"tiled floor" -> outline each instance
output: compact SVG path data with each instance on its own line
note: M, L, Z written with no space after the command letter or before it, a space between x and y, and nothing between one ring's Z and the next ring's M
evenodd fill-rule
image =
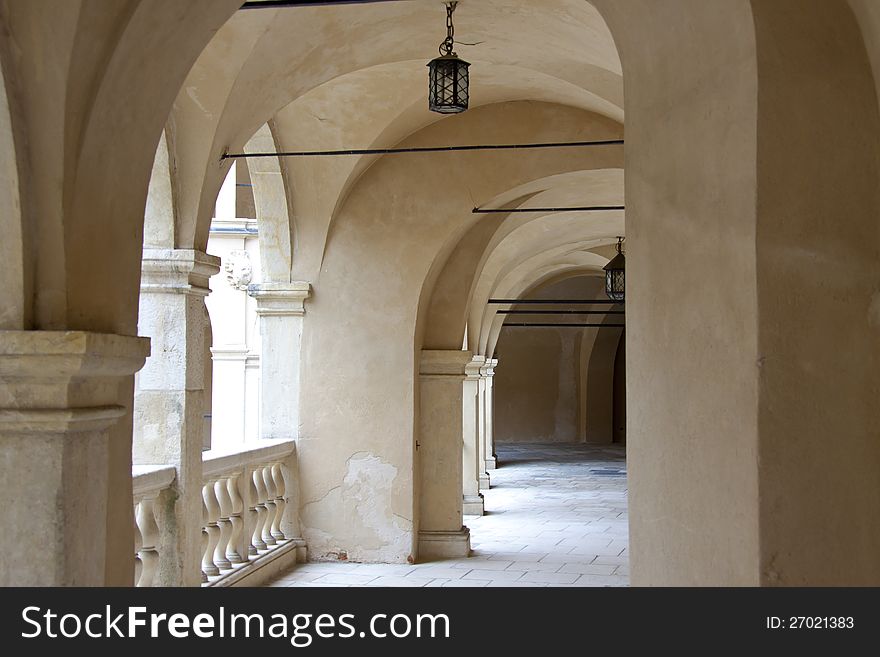
M271 586L542 586L627 586L629 577L627 547L628 539L624 450L620 447L593 447L577 444L497 445L499 468L491 473L491 490L484 492L487 514L482 517L466 517L465 524L470 527L473 552L471 558L437 561L417 565L365 564L342 562L301 564L277 579Z

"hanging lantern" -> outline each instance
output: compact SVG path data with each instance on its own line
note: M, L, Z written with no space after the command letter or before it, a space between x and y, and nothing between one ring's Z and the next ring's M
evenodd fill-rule
M458 2L451 2L446 4L447 14L447 36L440 46L440 57L436 58L429 63L429 110L445 114L464 112L468 107L468 89L469 75L468 71L469 63L459 58L454 51L454 29L452 16Z
M606 275L606 295L612 300L621 303L625 301L625 257L622 249L623 237L618 237L617 254L604 268Z

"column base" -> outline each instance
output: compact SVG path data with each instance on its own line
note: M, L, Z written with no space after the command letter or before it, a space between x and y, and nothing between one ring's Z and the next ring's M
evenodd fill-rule
M496 470L497 466L496 458L494 456L485 459L485 469L488 471Z
M434 558L453 558L468 557L470 553L470 531L466 526L457 531L419 531L418 536L418 554L420 562Z
M463 515L481 516L484 515L484 500L483 495L479 494L480 495L471 495L463 496L463 500L462 511Z
M489 490L490 488L490 478L487 472L482 472L479 477L479 487L480 491Z

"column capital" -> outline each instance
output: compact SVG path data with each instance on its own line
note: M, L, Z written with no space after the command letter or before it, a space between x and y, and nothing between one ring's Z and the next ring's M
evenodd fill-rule
M456 376L463 379L466 374L466 369L473 357L472 352L459 350L422 350L419 365L419 373L423 376Z
M143 365L149 352L150 339L79 331L0 331L0 436L4 448L0 474L5 484L0 494L0 523L7 530L0 538L5 567L0 570L0 586L97 586L121 582L132 560L130 497L126 499L124 479L110 479L121 474L111 444L119 439L123 448L125 427L113 426L128 413L121 399L130 385L122 385ZM128 510L121 518L108 494L108 482L114 485L113 496ZM124 470L128 470L128 457L123 453ZM108 521L114 527L108 534Z
M498 362L498 359L486 359L480 371L481 376L485 378L490 378L494 376L494 369Z
M466 378L469 380L478 380L481 376L485 363L485 357L481 355L475 355L466 366L465 371Z
M167 249L143 248L141 291L151 293L185 294L199 296L207 296L210 292L208 280L220 271L221 259L198 250L188 249Z
M33 417L25 418L20 412L27 408L42 411L53 411L59 409L77 409L77 413L67 416L52 415L50 423L76 423L86 408L103 409L99 414L115 420L115 412L111 408L118 398L118 391L114 379L132 375L141 368L150 352L150 340L145 338L76 331L0 331L0 409L17 409L16 423L37 423ZM89 421L97 419L96 413L90 413ZM14 416L7 414L10 422Z
M261 316L301 316L305 314L304 302L311 296L311 287L310 283L302 281L288 283L266 282L248 285L248 294L257 301L257 314Z

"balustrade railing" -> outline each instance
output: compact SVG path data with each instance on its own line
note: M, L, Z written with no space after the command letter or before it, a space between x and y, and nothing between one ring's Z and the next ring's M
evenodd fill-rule
M203 534L202 579L204 583L211 582L244 566L254 559L299 538L299 531L295 509L288 504L290 488L293 484L291 464L295 447L294 441L264 440L239 451L226 451L212 450L203 454Z
M201 500L202 514L201 572L203 585L213 585L230 575L249 566L268 553L281 548L297 550L297 560L305 559L305 544L301 541L297 515L296 488L295 442L288 440L262 440L258 443L244 444L237 450L214 450L203 452ZM133 471L135 526L135 582L138 587L156 585L156 575L163 557L161 541L170 537L159 530L166 525L162 514L171 511L174 502L162 500L163 492L174 488L175 468L171 466L134 466Z
M161 513L160 496L173 485L176 475L174 466L133 466L133 482L135 549L135 585L139 587L147 587L154 585L161 557L160 531Z

